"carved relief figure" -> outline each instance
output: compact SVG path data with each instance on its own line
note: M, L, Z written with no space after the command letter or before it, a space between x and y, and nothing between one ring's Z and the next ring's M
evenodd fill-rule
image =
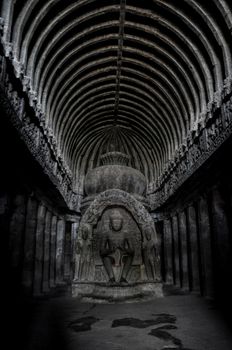
M91 230L91 226L87 224L83 224L80 230L80 239L79 237L76 243L76 252L75 275L75 279L81 281L86 281L91 279L91 270L93 262L92 243Z
M99 200L94 202L89 210L85 213L80 226L79 233L79 237L76 244L76 267L75 280L82 282L108 283L110 284L129 284L143 281L156 282L160 281L159 245L154 224L152 219L144 207L129 195L119 190L113 189L99 196ZM142 271L144 271L144 275L142 277ZM144 270L140 268L144 266Z
M122 215L118 209L114 209L111 214L109 219L108 234L106 232L102 237L100 245L100 254L104 266L106 271L109 278L109 283L114 283L116 282L113 269L113 265L120 266L123 264L123 266L120 279L120 283L127 283L127 276L131 266L133 259L134 255L134 251L132 243L128 237L126 237L126 232L122 230L124 230L124 220Z
M142 247L142 251L143 259L148 280L151 281L159 280L160 276L159 260L160 262L159 255L157 249L157 244L154 239L152 227L146 227L144 231L144 241Z

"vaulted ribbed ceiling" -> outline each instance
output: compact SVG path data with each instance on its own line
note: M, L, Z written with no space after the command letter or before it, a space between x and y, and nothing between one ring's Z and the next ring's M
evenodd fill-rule
M186 139L188 133L205 113L209 102L213 101L215 92L221 91L225 79L231 72L231 55L232 5L230 1L220 0L203 1L187 0L78 0L7 0L3 6L3 15L8 25L7 40L13 43L15 59L23 64L25 75L30 78L31 89L37 97L37 101L46 117L46 124L54 133L60 150L78 182L88 169L98 164L107 139L111 139L112 129L117 126L123 146L132 158L133 166L141 170L151 182L160 175L167 161L172 158L176 150ZM11 26L9 12L13 13Z

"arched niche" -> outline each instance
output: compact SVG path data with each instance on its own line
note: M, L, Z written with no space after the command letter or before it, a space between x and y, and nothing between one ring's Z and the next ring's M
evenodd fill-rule
M128 283L139 282L146 280L155 280L159 279L159 264L157 261L153 263L152 259L156 260L159 254L159 250L157 236L153 219L143 205L131 195L119 189L113 189L100 193L91 204L84 214L81 220L79 230L77 241L77 245L79 250L78 257L83 265L91 264L91 276L75 274L76 280L96 282ZM112 227L113 220L118 220L122 222L121 228ZM89 237L83 239L83 232L87 232L84 236ZM86 254L81 253L81 248ZM117 218L113 218L117 214ZM79 270L79 262L77 265Z

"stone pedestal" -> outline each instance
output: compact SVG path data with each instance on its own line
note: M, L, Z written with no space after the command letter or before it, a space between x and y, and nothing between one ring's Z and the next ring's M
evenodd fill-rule
M129 283L124 285L120 284L116 284L87 282L80 282L74 281L72 285L72 296L81 298L83 301L102 302L126 302L139 300L149 298L157 298L163 297L163 289L161 283L153 282L145 282Z

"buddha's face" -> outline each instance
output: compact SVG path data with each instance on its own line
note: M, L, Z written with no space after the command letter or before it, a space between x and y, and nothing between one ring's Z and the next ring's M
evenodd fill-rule
M151 239L151 233L150 232L146 232L146 237L149 242Z
M83 230L82 235L82 237L85 241L88 237L88 231L87 230Z
M110 224L111 228L115 231L120 231L122 229L123 219L120 213L121 212L115 211L110 217Z
M83 240L87 240L88 236L89 236L89 232L88 227L84 226L83 225L82 231L82 235L81 235Z

